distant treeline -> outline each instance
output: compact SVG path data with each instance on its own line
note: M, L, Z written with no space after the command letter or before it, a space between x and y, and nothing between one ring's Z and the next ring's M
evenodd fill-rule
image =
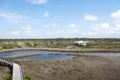
M120 38L55 38L51 39L50 38L46 39L0 39L0 49L5 49L20 48L68 48L72 49L77 48L120 48ZM85 41L89 41L93 44L89 46L78 46L74 45L75 40L76 41L80 41L81 40Z
M120 39L120 38L44 38L40 39L34 38L36 39L0 39L0 41L15 41L13 40L18 41L24 41L29 40L27 41L36 40L107 40L114 41L112 40L117 41L119 41Z

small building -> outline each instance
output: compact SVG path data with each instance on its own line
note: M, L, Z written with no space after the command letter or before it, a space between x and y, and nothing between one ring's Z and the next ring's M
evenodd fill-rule
M90 41L85 41L79 40L81 41L75 41L74 44L80 46L85 46L90 45Z

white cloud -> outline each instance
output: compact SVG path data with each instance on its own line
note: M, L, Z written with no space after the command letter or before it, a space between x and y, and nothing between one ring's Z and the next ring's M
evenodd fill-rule
M0 16L5 18L16 19L26 19L27 17L17 14L7 13L0 13Z
M60 27L61 26L57 24L52 24L50 23L45 25L41 25L40 27L36 29L31 26L32 25L26 24L25 24L17 26L18 28L9 32L7 36L9 36L19 38L19 36L23 38L23 37L28 38L26 37L32 38L30 37L37 38L44 38L51 37L49 38L62 37L120 37L119 34L120 36L120 19L114 16L113 22L109 22L105 21L107 22L97 23L93 23L92 25L88 25L87 23L85 24L81 27L79 27L75 26L79 24L73 24L75 23L69 24L68 23L68 28ZM98 20L98 17L90 14L86 14L85 16L85 20L90 20L94 21ZM1 17L8 18L12 18L25 19L24 16L18 17L9 17L10 15L9 16L1 15ZM44 15L44 17L49 17L50 15L50 13L49 12L45 12ZM63 26L65 25L60 25L62 26ZM111 17L113 17L112 15Z
M114 20L112 24L113 28L111 29L114 30L114 33L118 33L120 36L119 32L120 34L120 10L116 10L118 11L112 13L111 16L113 19L114 17Z
M16 29L8 33L8 35L15 36L30 36L34 34L34 32L31 26L32 25L26 24L22 24L24 25L20 25L19 24L18 29Z
M110 28L110 24L108 23L101 23L100 26L104 29Z
M108 22L104 23L94 24L92 25L87 33L89 36L100 37L120 37L119 34L120 36L120 27L118 23L120 22L116 22L116 21L112 23L106 23Z
M44 28L49 28L51 26L47 24L48 25L43 25Z
M100 32L108 31L109 33L109 31L111 28L111 27L109 23L101 23L97 24L93 24L91 27L91 30L95 31Z
M53 24L52 27L59 27L59 24Z
M0 12L0 17L10 20L14 20L15 21L20 20L24 20L28 18L28 17L18 14L7 12Z
M120 27L120 19L118 19L113 22L113 23L116 27Z
M47 3L47 0L26 0L29 2L33 4L38 4L36 5L43 4Z
M37 28L38 29L33 28L30 24L22 24L17 26L16 27L16 28L6 34L7 37L8 35L11 39L11 37L18 38L32 38L30 37L35 38L39 38L37 37L41 38L40 37L44 38L45 37L46 38L50 36L50 37L59 36L57 35L56 34L58 30L59 32L60 27L58 27L59 25L58 24L54 24L42 25L39 29Z
M26 27L24 30L25 33L32 33L32 28L30 27Z
M116 19L120 19L120 10L116 10L118 11L112 13L111 16L111 17Z
M69 27L72 28L76 28L76 25L74 24L70 24Z
M15 35L16 36L20 35L20 31L14 31L10 33L10 34L14 36Z
M41 28L48 29L55 29L59 27L59 24L46 24L41 26L43 27Z
M120 32L120 19L116 19L118 20L115 20L113 24L114 26L113 30L117 31L115 32Z
M44 15L44 17L49 17L50 15L50 13L49 12L45 12Z
M94 21L98 20L98 17L94 15L86 13L85 12L84 19L87 20Z

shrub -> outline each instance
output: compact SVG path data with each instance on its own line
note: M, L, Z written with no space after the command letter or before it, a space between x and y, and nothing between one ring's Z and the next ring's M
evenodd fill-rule
M30 76L28 75L26 75L25 78L25 80L31 80Z

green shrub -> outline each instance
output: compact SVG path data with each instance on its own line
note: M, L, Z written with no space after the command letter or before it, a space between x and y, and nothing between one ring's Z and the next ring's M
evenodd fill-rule
M26 75L25 78L25 80L31 80L30 76L28 75Z
M10 75L5 75L4 78L4 80L10 80L11 79Z

